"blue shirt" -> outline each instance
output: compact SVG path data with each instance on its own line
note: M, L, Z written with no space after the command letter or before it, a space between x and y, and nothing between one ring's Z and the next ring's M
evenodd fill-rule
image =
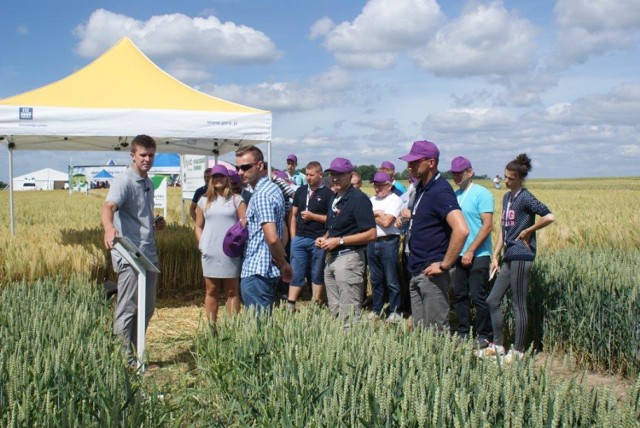
M451 211L460 209L452 187L441 174L437 173L424 187L421 182L417 183L415 201L413 208L410 230L409 247L410 252L407 267L409 273L417 273L423 270L431 263L443 260L449 244L451 234L451 230L445 218Z
M481 214L486 213L494 213L494 200L493 196L489 190L482 186L472 183L463 191L459 189L455 191L456 197L470 231L460 255L464 255L471 244L476 238L482 227L482 221ZM490 234L474 252L474 257L490 256L492 251Z
M405 193L407 192L407 191L406 187L396 180L394 180L392 184L393 184L394 189L397 189L398 193L399 192L398 196L400 196Z
M292 175L291 176L287 170L286 173L290 181L294 183L296 187L299 187L307 183L305 175L299 172L296 172Z
M258 182L248 205L246 214L248 233L248 239L242 266L241 277L245 278L254 275L260 275L266 278L275 278L280 276L280 271L272 262L272 256L262 228L263 223L275 223L278 237L282 237L285 216L284 199L281 191L276 184L270 181L267 177L263 177Z

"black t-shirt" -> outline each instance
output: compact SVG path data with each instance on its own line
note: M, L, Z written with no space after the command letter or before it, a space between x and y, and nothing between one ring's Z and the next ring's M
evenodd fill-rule
M296 220L296 235L314 239L318 237L323 236L326 231L326 224L315 221L304 221L301 216L302 211L308 210L315 214L327 215L331 207L331 201L334 194L330 188L323 186L318 188L309 195L309 189L308 185L303 185L297 189L294 195L292 205L298 209Z
M332 201L327 220L328 237L343 237L363 232L376 227L373 211L372 204L368 196L361 191L351 186L334 206L335 194ZM337 250L348 248L360 248L365 246L347 246L343 248L338 247Z

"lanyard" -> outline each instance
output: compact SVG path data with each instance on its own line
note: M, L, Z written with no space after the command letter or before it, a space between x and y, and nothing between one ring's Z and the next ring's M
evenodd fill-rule
M515 200L522 190L522 188L518 190L515 195L512 196L511 193L507 204L507 206L504 215L504 222L506 223L508 220L508 213L512 204Z
M307 187L306 207L305 210L308 210L309 208L309 202L315 192L315 191L310 188L308 184ZM320 184L316 190L316 191L323 187L323 184Z

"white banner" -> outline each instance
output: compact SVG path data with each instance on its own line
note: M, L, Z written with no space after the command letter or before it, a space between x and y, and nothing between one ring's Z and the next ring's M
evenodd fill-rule
M186 199L191 200L193 197L196 190L200 187L204 186L204 171L208 166L208 156L190 155L182 155L182 200Z

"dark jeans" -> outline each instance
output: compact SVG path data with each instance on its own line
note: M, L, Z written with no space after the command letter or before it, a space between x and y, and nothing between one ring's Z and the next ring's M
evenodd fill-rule
M480 339L492 340L492 336L491 321L487 302L490 256L482 256L480 257L474 257L470 267L463 267L461 263L461 257L457 260L453 277L454 287L454 298L453 307L458 319L457 333L461 336L466 337L470 334L470 303L473 302L476 312L474 330Z
M387 309L387 314L399 313L401 309L401 297L398 273L399 241L399 237L396 236L387 240L377 240L367 245L367 258L373 297L373 312L380 314L388 297L389 305Z

